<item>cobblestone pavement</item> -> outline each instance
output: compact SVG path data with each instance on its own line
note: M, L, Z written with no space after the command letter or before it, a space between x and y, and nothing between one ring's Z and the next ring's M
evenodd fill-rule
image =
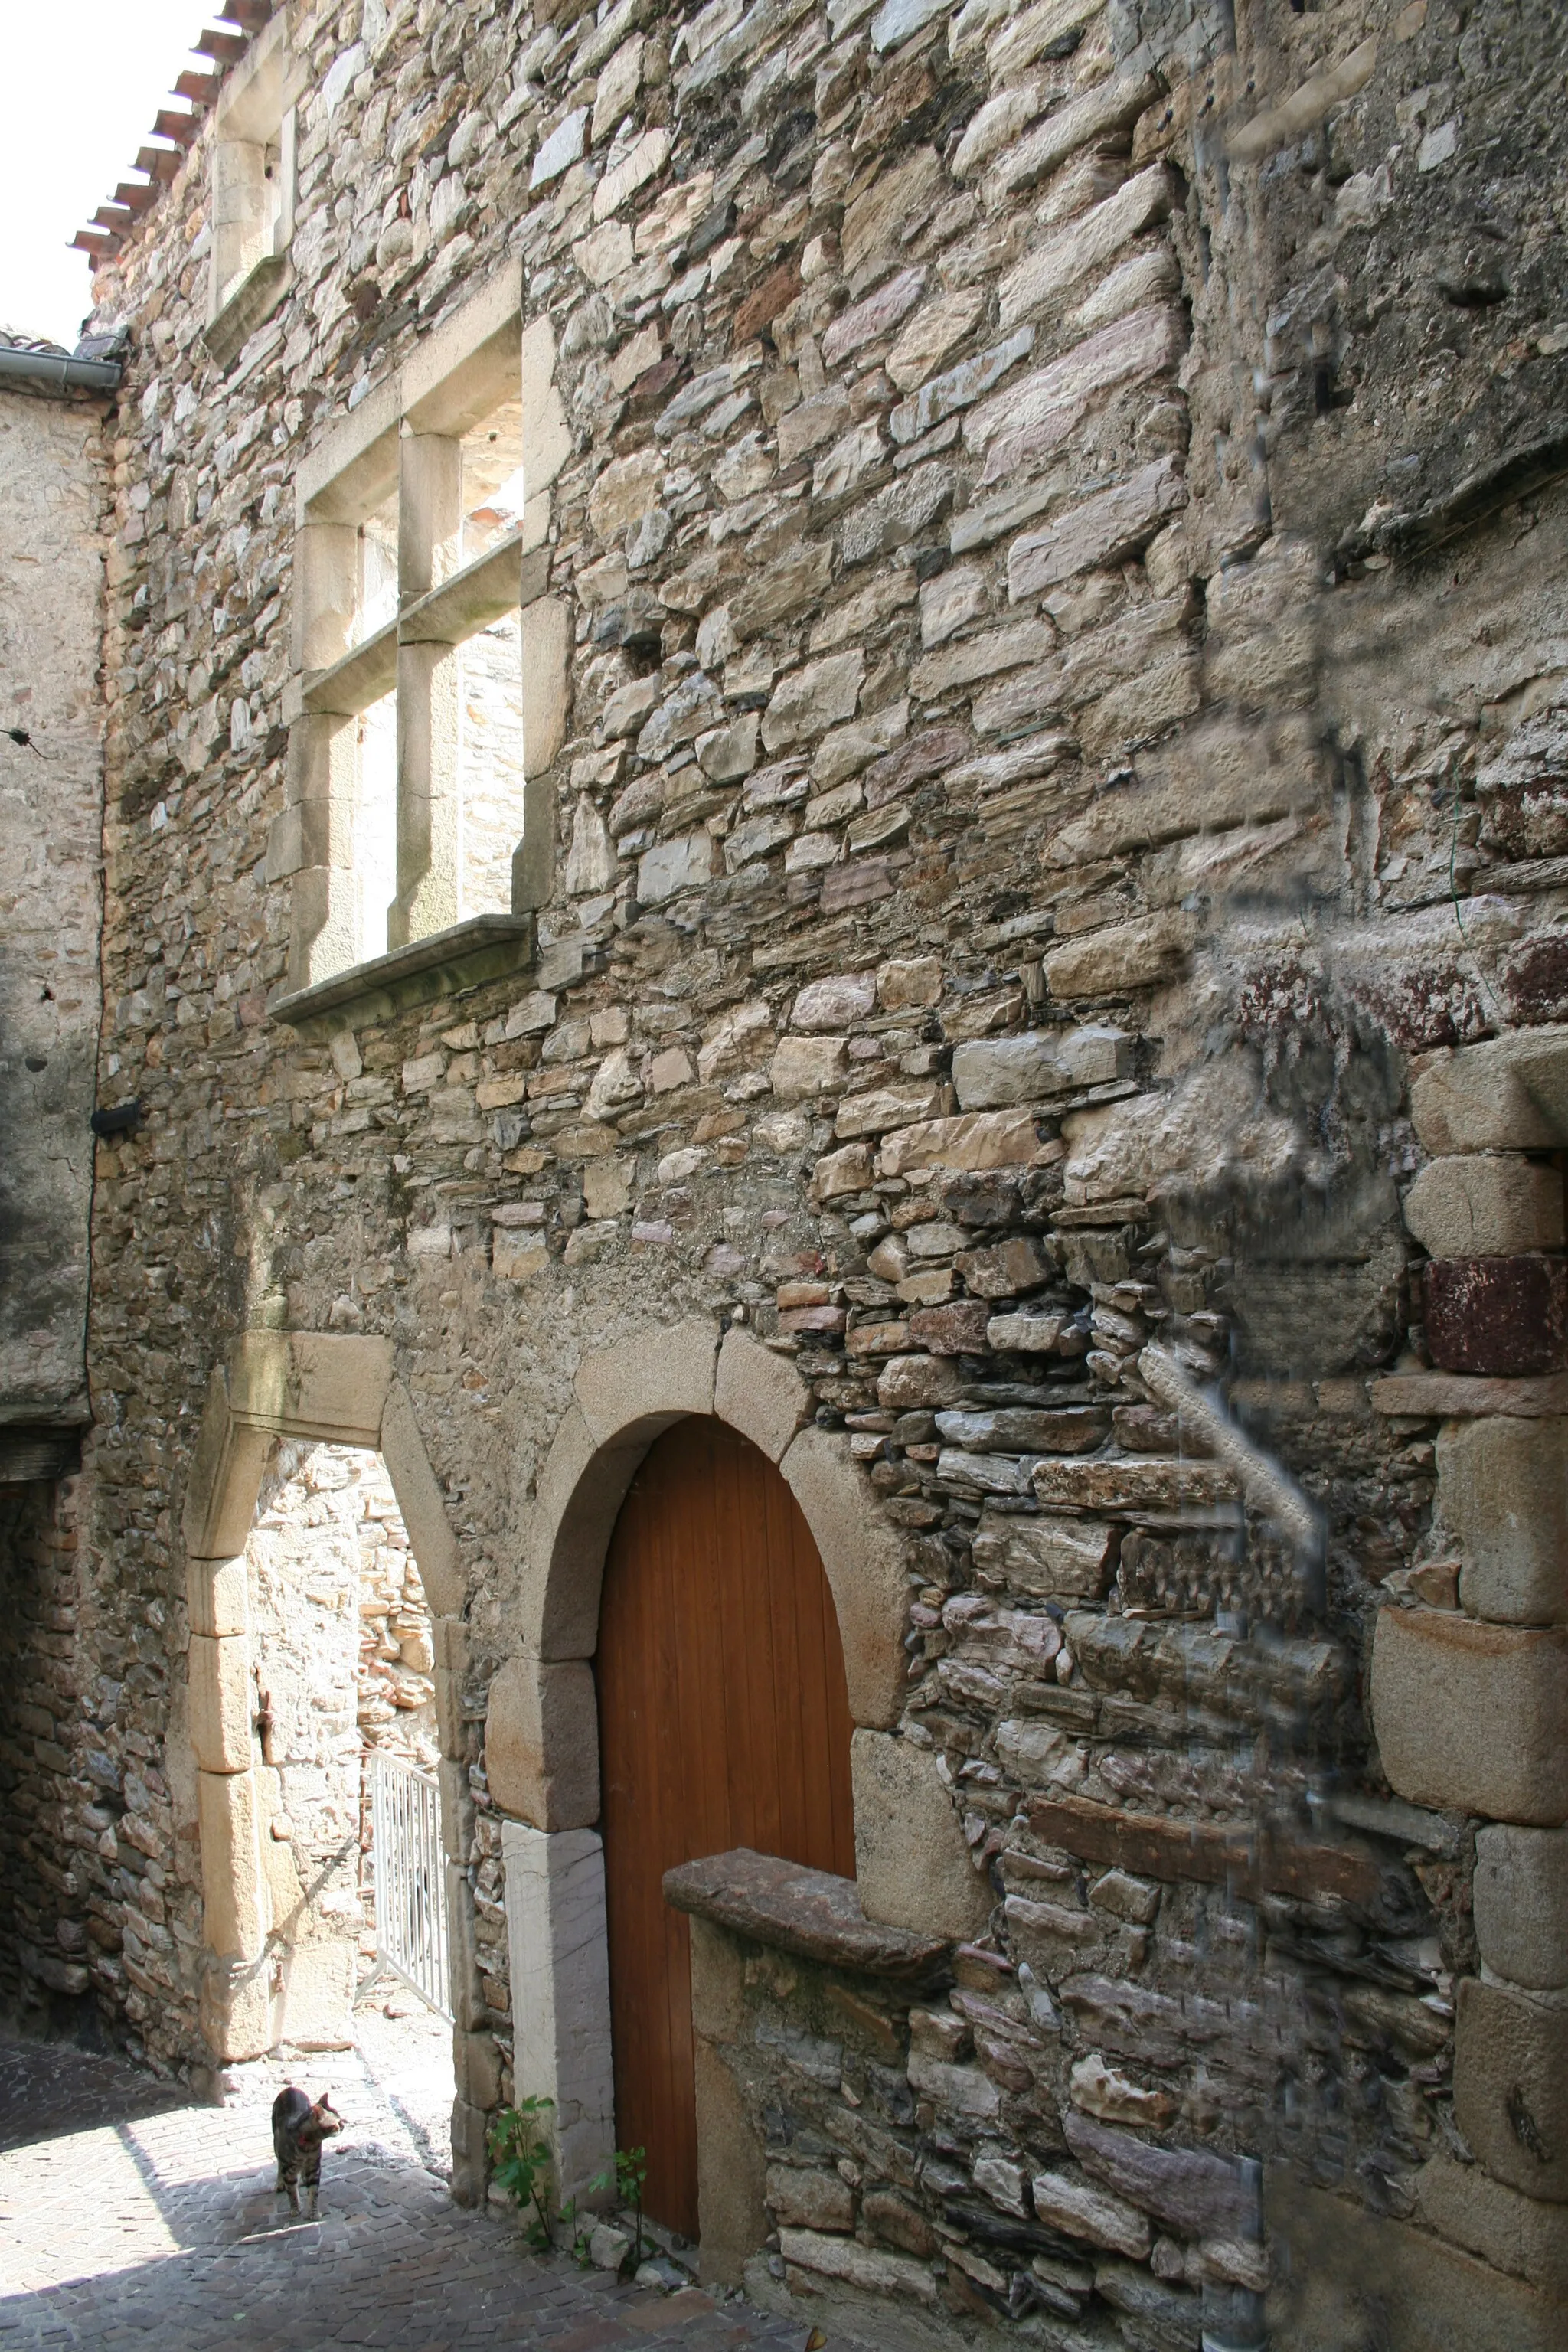
M804 2328L687 2287L668 2295L526 2253L511 2221L454 2207L440 2179L373 2117L369 2133L357 2121L327 2148L320 2221L293 2221L275 2198L265 2082L252 2075L237 2106L202 2106L118 2060L55 2044L0 2041L0 2347L6 2352L120 2352L122 2347L158 2352L312 2352L326 2346L408 2347L408 2352L466 2352L527 2345L559 2352L660 2351L800 2352ZM347 2058L307 2063L310 2087Z

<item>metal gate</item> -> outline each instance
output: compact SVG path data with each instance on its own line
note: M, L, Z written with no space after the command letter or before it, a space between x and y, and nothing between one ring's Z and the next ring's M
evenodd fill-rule
M370 1753L373 1828L373 1859L377 1970L390 1968L441 2015L450 2018L447 1924L437 1784L435 1779L377 1748Z

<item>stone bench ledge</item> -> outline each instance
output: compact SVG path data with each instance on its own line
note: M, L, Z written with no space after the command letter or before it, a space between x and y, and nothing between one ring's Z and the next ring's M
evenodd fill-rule
M743 1848L678 1866L664 1874L662 1892L672 1907L704 1918L733 1933L813 1961L865 1974L923 1982L946 1972L952 1948L950 1941L866 1919L856 1882Z

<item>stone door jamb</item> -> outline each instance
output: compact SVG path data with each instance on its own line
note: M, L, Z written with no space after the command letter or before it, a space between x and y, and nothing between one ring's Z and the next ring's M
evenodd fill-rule
M462 1757L460 1707L463 1583L458 1549L406 1391L395 1378L390 1340L336 1334L251 1332L236 1341L226 1364L212 1371L182 1517L190 1630L188 1665L190 1734L196 1764L205 1946L201 2009L203 2032L217 2062L258 2055L270 2045L270 1993L266 1959L270 1917L254 1752L246 1552L268 1452L279 1436L377 1449L385 1464L433 1614L440 1740L449 1765L441 1774L444 1850L455 1857L455 1766ZM454 1977L458 1977L463 1920L453 1918ZM448 1894L465 1895L461 1872L448 1868Z

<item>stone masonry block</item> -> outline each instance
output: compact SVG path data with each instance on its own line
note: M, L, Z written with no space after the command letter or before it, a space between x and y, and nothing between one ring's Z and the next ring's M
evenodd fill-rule
M1568 2201L1568 2007L1552 2007L1509 1989L1468 1979L1459 1985L1454 2070L1455 2121L1481 2164L1496 2178L1534 2198L1559 2203Z
M276 2042L276 2005L271 1988L271 1969L268 1961L228 1962L209 1959L203 1973L199 2000L201 2032L215 2058L220 2062L240 2062L262 2056Z
M1482 1962L1493 1974L1529 1990L1558 1991L1568 1990L1568 1831L1495 1824L1483 1828L1477 1836L1473 1895L1475 1926Z
M1426 1066L1411 1088L1412 1116L1418 1139L1428 1152L1441 1154L1498 1150L1551 1150L1568 1144L1568 1027L1539 1027L1449 1051Z
M692 2025L696 2037L710 2043L734 2043L743 2038L745 2029L744 1969L738 1944L725 1931L694 1914L689 1919Z
M595 1440L600 1446L641 1433L645 1444L673 1420L686 1414L712 1414L719 1330L713 1321L700 1317L678 1324L656 1327L584 1359L574 1383L578 1403Z
M499 2104L500 2094L500 2058L493 2037L486 2032L468 2032L455 2027L453 2034L454 2075L459 2098L476 2109L491 2110Z
M441 1617L458 1617L464 1605L465 1589L460 1553L447 1514L443 1496L429 1462L410 1399L401 1381L394 1381L387 1391L379 1431L381 1449L432 1611Z
M934 1753L884 1733L862 1728L853 1734L851 1747L857 1878L865 1916L875 1921L964 1940L983 1931L994 1900L988 1879L973 1868L956 1810L938 1771Z
M1415 2214L1424 2225L1510 2276L1530 2280L1552 2295L1568 2298L1568 2206L1538 2200L1494 2179L1480 2165L1462 2164L1444 2152L1430 2158L1415 2179Z
M806 1517L831 1588L844 1653L848 1704L853 1721L866 1727L888 1728L897 1718L905 1688L903 1639L907 1627L908 1597L901 1545L880 1511L875 1488L851 1460L843 1438L811 1425L795 1437L778 1465Z
M553 328L548 316L530 320L521 336L521 401L526 494L530 501L549 487L574 452L573 436L554 378L555 347Z
M517 397L518 353L522 290L520 265L513 259L505 264L433 332L421 339L403 368L404 415L415 433L460 436L502 404Z
M1562 2314L1556 2297L1401 2221L1367 2213L1357 2201L1302 2185L1283 2163L1270 2169L1268 2200L1268 2237L1289 2259L1277 2262L1267 2304L1268 2342L1285 2352L1556 2352L1562 2342Z
M1515 1155L1459 1155L1434 1159L1419 1174L1405 1198L1405 1224L1432 1258L1467 1258L1562 1248L1564 1238L1563 1178L1557 1171Z
M1462 1558L1460 1593L1465 1609L1478 1616L1510 1623L1545 1624L1568 1619L1568 1423L1560 1418L1531 1421L1494 1416L1445 1424L1438 1440L1436 1518L1458 1546Z
M248 1593L246 1559L242 1553L227 1559L207 1559L193 1554L186 1558L186 1598L192 1633L216 1637L245 1634L248 1629Z
M379 1446L382 1417L393 1375L392 1342L377 1338L342 1334L255 1331L245 1334L235 1346L229 1366L229 1406L237 1420L276 1433L370 1447Z
M525 775L531 779L543 773L557 758L564 737L569 706L573 608L563 597L537 597L524 607L522 618L523 755Z
M182 1529L189 1554L197 1559L230 1559L243 1551L254 1520L257 1499L270 1443L267 1434L237 1423L230 1408L228 1382L222 1369L215 1369L209 1379L201 1424L187 1478Z
M1513 1255L1431 1261L1425 1271L1425 1329L1433 1361L1442 1370L1492 1377L1530 1377L1558 1370L1568 1361L1568 1262L1533 1252Z
M1521 1629L1479 1622L1453 1611L1384 1608L1376 1620L1372 1668L1372 1714L1383 1767L1395 1792L1415 1802L1526 1824L1554 1826L1568 1821L1568 1636L1557 1630Z
M444 1853L450 1862L465 1864L471 1850L475 1810L467 1763L449 1758L442 1758L437 1766Z
M542 2095L554 2102L548 2128L554 2143L558 2194L581 2197L609 2160L615 2143L603 1851L599 1837L589 1829L550 1834L510 1820L502 1824L502 1850L511 1985L528 1992L516 2005L513 2071L517 2096Z
M748 2116L740 2085L717 2049L700 2038L694 2047L696 2087L700 2276L706 2284L740 2285L746 2263L763 2247L769 2228L765 2204L766 2171L764 2153Z
M189 1717L192 1741L199 1769L206 1774L240 1774L248 1771L252 1759L252 1716L249 1643L247 1634L237 1633L216 1638L192 1633L187 1657Z
M253 1775L248 1772L216 1774L202 1770L197 1775L198 1818L201 1845L205 1937L208 1948L221 1958L253 1959L260 1955L270 1923L259 1858L257 1797Z
M722 1421L737 1430L776 1464L782 1457L800 1428L812 1417L813 1402L810 1391L794 1366L736 1327L725 1335L718 1356L713 1410Z
M550 1659L589 1658L596 1648L600 1594L606 1548L626 1488L652 1438L680 1416L679 1412L651 1413L630 1427L620 1444L601 1446L581 1410L574 1406L563 1417L537 1480L535 1497L522 1547L524 1573L517 1622L521 1645Z
M486 1725L486 1762L491 1796L503 1811L543 1832L587 1829L597 1820L600 1801L596 1698L592 1670L584 1661L545 1663L527 1654L510 1659L491 1683Z
M459 2094L453 2102L451 2126L452 2162L451 2189L454 2200L460 2205L473 2207L482 2204L486 2196L489 2167L486 2137L489 2118L486 2111L471 2105Z

